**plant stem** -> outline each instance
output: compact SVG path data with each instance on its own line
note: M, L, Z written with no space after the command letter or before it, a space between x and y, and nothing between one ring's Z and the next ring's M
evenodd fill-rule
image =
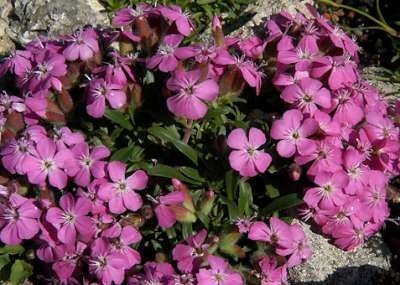
M346 9L357 13L365 17L374 22L383 28L385 32L386 32L392 36L396 37L400 37L399 33L394 29L384 22L381 21L361 10L347 5L341 4L334 2L331 0L318 0L318 2L332 6L338 8Z
M185 130L183 139L182 140L186 145L189 141L190 137L192 133L193 120L188 120Z

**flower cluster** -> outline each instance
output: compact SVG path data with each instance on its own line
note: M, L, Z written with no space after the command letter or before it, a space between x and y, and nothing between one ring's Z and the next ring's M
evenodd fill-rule
M135 8L123 8L113 19L113 28L84 28L72 34L54 39L39 38L0 61L0 75L8 87L0 93L0 205L0 241L6 245L21 245L34 252L34 282L54 284L135 284L202 285L279 284L287 282L287 269L311 259L312 253L300 224L275 217L287 214L274 204L274 197L304 190L302 215L316 223L341 249L352 250L380 229L389 213L385 189L390 178L399 173L399 131L388 112L388 106L375 89L363 80L357 69L357 45L338 28L334 27L311 8L312 17L282 13L266 22L263 34L244 39L224 36L218 16L213 18L210 36L187 44L195 30L189 16L177 6L137 4Z
M277 143L276 150L281 157L292 158L297 165L302 167L308 179L313 185L305 188L303 214L306 219L310 218L321 227L323 233L332 237L336 245L345 250L353 249L377 232L389 214L388 205L386 201L386 187L390 178L398 174L399 131L387 111L387 104L373 87L363 80L357 69L357 45L340 28L332 26L329 22L310 9L314 17L308 20L301 14L292 16L282 13L266 23L268 40L276 47L277 54L276 73L272 82L280 92L280 97L291 109L284 112L281 118L273 122L270 135Z

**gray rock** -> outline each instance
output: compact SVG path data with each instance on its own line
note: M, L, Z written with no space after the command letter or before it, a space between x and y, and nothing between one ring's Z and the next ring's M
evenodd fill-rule
M291 285L372 285L381 284L380 280L390 269L390 265L391 253L379 235L372 238L362 246L356 250L351 252L345 252L332 245L322 236L311 231L309 225L302 225L313 249L314 254L312 259L308 262L300 266L298 266L290 270Z
M14 49L16 47L15 46L12 40L9 36L7 32L8 32L8 24L9 26L8 17L9 14L12 9L12 6L10 2L6 0L0 0L0 56L4 55L9 53L9 51Z
M249 18L245 16L237 21L240 28L237 29L232 32L232 35L240 36L248 36L252 34L253 28L259 25L266 19L273 15L282 11L287 11L291 13L295 13L297 11L301 11L307 14L307 10L305 6L306 2L312 4L314 0L259 0L255 3L249 5L244 12L243 15L253 15Z
M73 31L86 25L105 25L109 24L109 19L102 6L97 0L16 0L12 1L6 0L0 0L0 11L6 10L4 8L12 3L11 10L6 13L1 13L0 24L0 32L1 30L1 20L6 24L6 34L17 43L24 44L41 35L52 37L59 35L71 33Z
M392 79L392 75L391 71L381 67L376 67L372 66L370 67L365 67L362 71L363 75L371 84L377 88L385 99L390 103L392 103L400 98L400 82L396 82Z

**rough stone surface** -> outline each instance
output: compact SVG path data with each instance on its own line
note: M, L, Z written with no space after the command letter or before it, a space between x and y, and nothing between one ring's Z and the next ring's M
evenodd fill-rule
M101 4L96 0L4 0L0 0L0 39L2 35L2 31L10 38L14 41L20 44L24 44L41 35L52 37L58 35L67 34L86 25L105 25L109 24L109 20Z
M313 258L305 264L294 268L290 271L291 284L296 285L373 285L380 284L379 280L390 270L390 261L391 255L389 250L379 235L374 237L361 247L352 252L345 252L328 243L327 239L311 231L309 226L303 225L305 231L314 252Z
M291 13L295 13L297 11L301 11L307 13L307 10L304 4L308 3L312 4L314 0L259 0L255 3L249 5L246 9L243 14L246 15L250 15L250 18L246 16L242 17L244 19L240 19L236 22L241 26L231 34L236 35L248 36L251 35L253 28L259 25L266 19L275 14L285 10Z
M9 16L11 9L12 11L12 6L10 2L6 0L0 0L0 56L6 54L15 47L15 46L8 34L8 24L9 26L8 18L8 14Z
M391 103L396 100L400 99L400 83L393 82L391 78L391 74L389 73L387 69L380 67L376 67L370 66L372 67L367 67L363 69L363 74L366 79L379 90L382 95Z

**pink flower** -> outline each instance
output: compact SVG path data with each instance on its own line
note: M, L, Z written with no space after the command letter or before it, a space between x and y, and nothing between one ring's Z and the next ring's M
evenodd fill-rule
M30 89L34 91L44 90L52 87L58 91L61 91L62 87L62 84L59 78L67 74L67 67L65 63L65 58L61 55L52 53L48 50L44 50L44 51L37 55L36 58L37 65L35 66L33 71L34 75L29 83Z
M21 196L15 193L12 193L7 204L3 203L0 204L0 229L1 227L0 238L3 243L13 245L18 245L24 240L32 239L39 231L39 219L41 215L41 211L36 207L32 200Z
M63 170L65 163L65 161L71 159L71 152L66 149L57 152L56 145L51 139L44 139L37 144L33 154L26 157L25 160L24 170L28 177L30 183L38 185L43 185L48 177L49 184L59 189L63 189L67 184L67 174Z
M317 105L325 109L330 108L331 106L331 96L329 90L323 87L322 88L323 84L318 80L310 78L301 78L298 83L289 86L285 88L281 94L281 98L285 101L294 105L301 110L304 114L308 114L312 117L317 109Z
M367 211L369 219L372 219L373 222L378 223L384 222L389 215L389 211L388 204L386 201L386 189L388 181L387 177L383 173L379 171L368 171L367 176L367 184L361 193L361 190L357 196L368 210Z
M196 234L192 235L186 240L186 244L182 243L175 246L172 252L173 259L179 263L177 265L180 271L187 273L190 272L196 272L203 260L207 256L208 252L207 250L209 246L205 242L207 235L207 231L203 229Z
M281 240L287 236L290 235L289 226L288 224L276 217L271 217L269 221L270 226L269 227L263 222L254 222L251 226L248 234L248 238L252 240L259 241L267 242L273 245L279 245Z
M311 71L311 75L316 78L319 78L329 71L330 73L328 80L329 85L332 90L336 90L350 85L357 82L358 78L358 74L354 67L354 63L349 58L342 56L336 56L332 57L328 56L324 56L314 60L313 67Z
M31 58L32 58L32 54L30 51L26 50L17 50L13 52L9 56L2 59L0 65L0 77L2 77L7 71L11 71L13 73L18 76L22 76L26 70L27 70L31 69L32 65Z
M214 80L210 79L200 82L201 74L201 70L192 70L194 71L182 72L176 72L173 77L168 80L167 84L167 88L177 94L167 99L167 103L168 109L178 117L184 117L188 119L196 120L202 118L206 115L208 108L206 103L214 100L218 96L219 88L218 84Z
M301 40L296 48L289 49L279 50L277 60L279 63L288 64L296 64L295 67L296 71L304 71L308 69L314 59L318 55L319 49L315 37L309 37L305 40Z
M132 248L131 246L141 241L142 237L139 231L135 228L131 226L126 226L122 227L118 222L110 228L105 231L103 236L111 239L111 245L112 251L119 253L126 257L127 261L126 268L130 268L135 265L140 263L141 259L139 252Z
M352 195L356 194L363 190L363 189L367 183L368 170L370 169L367 166L363 164L365 158L362 154L352 147L349 147L345 152L343 156L343 166L347 173L349 180L349 182L345 189L345 193Z
M209 255L207 260L211 268L207 269L201 268L198 274L196 275L197 279L198 285L243 285L243 280L240 274L236 272L229 269L229 264L221 257Z
M105 239L100 238L95 240L92 244L91 249L91 255L89 261L89 269L92 274L96 275L99 280L105 285L112 285L114 281L116 285L122 284L124 280L124 274L127 260L126 257L121 254L116 252L112 252L110 247Z
M174 23L179 33L183 35L184 36L189 36L191 33L193 29L193 25L191 21L186 13L182 12L182 10L179 6L175 5L168 6L170 7L164 6L159 9L159 10L162 16L166 18L169 22Z
M342 150L332 144L327 140L322 140L317 142L315 151L311 154L306 156L296 156L295 161L300 165L304 165L309 162L313 161L308 169L307 174L314 176L323 171L330 172L335 172L342 169Z
M157 202L159 202L158 203L154 210L159 224L164 229L172 227L176 222L176 216L174 212L169 206L182 204L184 201L184 196L182 192L178 191L174 191L165 195L160 196Z
M17 140L13 139L7 142L7 143L1 151L1 157L2 155L1 161L4 168L14 175L16 173L21 174L25 173L24 167L26 158L32 153L34 149L33 142L28 140L24 137L22 137Z
M86 249L87 245L81 242L76 242L78 243L64 244L58 245L55 249L57 257L57 260L53 263L52 268L56 273L58 278L59 278L64 282L68 282L70 279L79 261L84 250Z
M183 36L176 34L171 34L164 37L163 42L159 45L157 53L151 57L146 60L146 66L151 69L153 69L158 65L159 70L165 72L169 72L175 70L178 65L178 61L177 56L175 51L183 40Z
M375 140L392 139L392 140L398 138L399 134L399 130L394 125L392 120L384 117L382 113L374 112L370 112L366 114L366 120L368 124L365 125L364 128L366 131L370 140L373 141Z
M91 202L85 198L79 198L75 201L71 193L69 193L62 196L59 203L61 208L53 207L48 210L46 216L46 220L52 224L57 230L57 236L60 241L67 244L75 243L77 234L78 233L83 240L87 240L92 236L94 229L91 219L87 216L91 209Z
M333 117L334 120L339 122L345 125L353 126L360 122L364 118L364 113L363 108L356 103L351 96L351 91L347 89L339 89L334 93L335 97L333 101L336 108L335 113Z
M127 98L122 86L121 85L107 82L103 79L93 79L90 83L88 91L88 103L86 109L89 115L95 118L99 118L103 116L105 111L106 103L106 98L110 105L113 109L117 109L121 108L126 104Z
M304 200L308 205L313 207L317 205L322 208L327 209L331 208L335 206L339 206L344 204L346 200L346 196L343 191L344 187L346 187L348 183L348 178L346 174L342 171L338 171L334 173L322 172L318 173L314 180L314 182L320 187L315 187L307 190L305 195Z
M291 157L297 152L301 155L307 155L313 153L315 150L316 146L315 142L307 137L317 132L318 126L315 120L308 118L303 121L303 114L298 110L295 109L284 112L282 119L274 121L270 132L272 139L280 140L277 145L277 152L283 157Z
M352 219L352 223L342 225L338 227L334 233L333 231L333 236L335 239L335 244L339 247L344 250L353 250L358 246L364 243L364 241L378 230L381 224L365 223L358 219Z
M126 165L122 162L114 161L109 163L107 169L112 183L105 183L101 185L98 192L98 196L105 201L107 201L111 212L117 214L121 214L127 210L136 211L142 206L143 202L141 196L134 191L141 190L147 187L148 178L147 174L141 170L135 172L127 178L125 178Z
M55 128L53 129L54 133L53 139L56 143L58 149L65 149L71 147L72 147L77 144L82 143L86 140L85 139L82 133L78 132L73 132L67 127L63 127L59 128ZM36 143L38 143L38 140L36 140Z
M175 278L176 274L174 268L169 263L163 262L146 262L144 265L144 274L136 275L132 276L129 280L128 284L131 285L155 284L175 284ZM186 285L191 285L190 283Z
M264 173L270 164L272 160L271 156L258 148L265 144L266 140L265 134L260 129L254 128L250 129L248 138L243 129L237 128L230 133L227 140L228 146L235 150L230 153L229 158L230 166L234 169L240 172L241 176L251 177L255 176L259 173Z
M115 16L112 20L112 24L115 26L126 26L131 24L135 21L137 17L143 16L152 9L152 6L151 6L147 4L139 4L137 5L136 5L135 9L129 8L124 8L118 11Z
M280 285L287 280L287 269L286 265L280 266L278 266L276 259L271 257L265 256L260 260L258 264L261 270L259 278L261 281L261 285Z
M22 113L22 112L26 111L26 107L22 98L16 96L10 95L5 91L0 92L0 112L4 112L7 114L9 114L15 111L16 112Z
M84 30L77 31L72 35L67 37L66 40L68 43L67 47L64 49L63 54L67 60L72 61L79 59L83 61L87 60L93 57L97 53L99 52L99 46L97 40L98 36L94 29L88 28Z
M105 172L106 162L102 160L110 155L110 151L104 146L100 145L95 147L90 151L87 143L80 143L72 147L71 150L75 158L78 162L78 164L74 163L73 165L67 165L67 170L70 175L74 177L74 181L77 185L85 187L90 183L91 179L91 175L95 178L101 178L105 176Z
M290 256L287 262L287 267L292 267L300 264L304 261L310 259L312 255L312 251L307 243L306 237L304 232L300 225L295 224L290 226L290 232L288 236L281 240L277 249L276 248L276 253L282 256Z
M255 65L253 61L246 60L242 58L237 58L236 61L236 67L238 68L242 75L244 80L246 81L248 85L256 89L256 93L258 96L261 90L262 80L263 73L259 71L258 70L257 66Z

